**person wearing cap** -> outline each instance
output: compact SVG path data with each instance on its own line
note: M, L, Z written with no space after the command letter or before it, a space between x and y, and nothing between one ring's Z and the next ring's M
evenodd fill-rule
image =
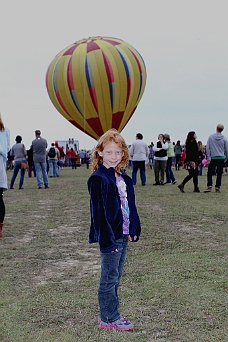
M44 184L45 189L49 187L48 184L47 166L46 159L46 151L48 144L47 145L47 140L41 137L41 131L36 129L35 134L36 138L32 141L33 159L36 172L36 176L38 185L38 189L42 189L43 184ZM41 173L42 172L43 179L42 181Z
M174 175L173 170L172 172L172 167L174 164L175 155L174 150L174 146L172 142L170 140L170 135L168 134L164 134L165 141L168 142L167 157L168 157L166 167L166 171L165 169L166 175L166 180L165 184L174 184L177 182Z
M15 140L16 142L16 144L12 146L10 153L11 156L14 157L14 164L13 173L10 184L10 189L13 189L14 183L20 169L20 174L19 189L24 189L22 188L24 180L25 170L24 168L21 168L21 163L22 161L26 161L27 151L24 145L24 144L21 143L22 139L23 138L19 135L17 135Z

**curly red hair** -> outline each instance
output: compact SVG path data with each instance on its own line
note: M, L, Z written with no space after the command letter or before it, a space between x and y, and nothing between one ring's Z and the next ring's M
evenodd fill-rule
M106 131L99 139L97 144L93 151L91 159L92 172L94 172L98 167L98 163L103 163L103 158L98 153L103 151L105 146L110 142L115 142L123 151L123 156L121 161L115 168L115 172L120 173L121 168L123 168L127 165L129 157L128 151L128 147L125 141L119 132L115 129L111 129L107 131Z

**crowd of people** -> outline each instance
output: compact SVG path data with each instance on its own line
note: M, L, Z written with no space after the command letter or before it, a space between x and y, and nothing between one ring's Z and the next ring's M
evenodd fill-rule
M170 135L161 133L158 136L158 140L154 145L153 141L149 146L143 141L143 136L140 132L136 134L136 140L132 144L128 146L129 156L128 168L132 168L132 176L133 184L136 185L137 179L137 171L140 170L141 185L146 186L146 166L154 170L155 181L152 185L169 185L178 183L174 174L174 170L179 171L181 167L187 170L188 174L178 186L179 190L183 193L185 184L191 179L193 179L194 188L193 192L200 192L198 185L198 176L202 176L202 171L203 167L207 167L207 188L203 192L210 192L212 189L212 176L217 174L215 188L216 193L220 192L222 173L228 171L228 144L227 139L222 133L225 127L219 123L216 128L216 132L210 135L206 145L204 146L201 140L197 141L197 137L195 131L190 131L187 135L185 143L181 145L180 140L175 143L171 141Z

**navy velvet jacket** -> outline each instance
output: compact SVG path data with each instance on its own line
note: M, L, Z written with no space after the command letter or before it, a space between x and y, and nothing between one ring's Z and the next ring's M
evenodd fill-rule
M100 251L104 253L108 253L117 249L116 240L123 236L123 219L120 199L116 182L115 172L114 168L107 168L100 163L98 169L88 178L88 189L90 196L90 201L91 223L89 237L89 243L93 243L98 242L100 246ZM132 180L124 171L121 175L126 183L127 195L128 203L130 211L129 222L129 235L132 237L137 236L137 240L139 239L141 228L140 222L135 203L135 195Z

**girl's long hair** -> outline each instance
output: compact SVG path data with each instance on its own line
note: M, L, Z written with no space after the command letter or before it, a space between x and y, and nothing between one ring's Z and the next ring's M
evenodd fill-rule
M202 141L198 141L197 144L198 145L198 149L199 151L203 150L204 147Z
M5 129L1 116L0 114L0 131L4 131Z
M129 157L128 151L128 147L123 138L120 134L116 129L110 129L102 135L99 139L97 144L92 153L91 162L92 172L93 172L98 169L98 165L99 163L103 163L103 159L99 154L99 152L102 152L107 144L110 142L115 142L123 151L123 155L122 159L119 164L115 167L115 172L120 173L121 168L123 168L127 165Z
M186 140L186 144L195 140L194 136L195 134L195 132L194 131L190 131L187 136Z

